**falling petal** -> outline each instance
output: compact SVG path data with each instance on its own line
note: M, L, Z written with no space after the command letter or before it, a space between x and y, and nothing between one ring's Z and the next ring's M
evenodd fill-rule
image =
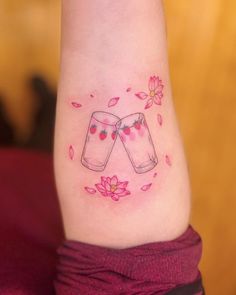
M88 187L84 187L85 190L90 194L95 194L96 192L97 191L93 188Z
M145 185L141 187L142 192L143 191L146 191L150 189L152 185L152 183Z
M165 157L166 164L169 166L172 166L172 162L169 156L167 154Z
M126 92L130 92L131 91L131 87L128 87L126 91Z
M145 104L145 109L146 109L150 108L153 104L153 99L152 98L148 100L146 106Z
M153 178L155 178L157 176L157 172L156 172L153 174Z
M94 95L92 94L89 95L91 96L89 97L94 98Z
M81 108L83 106L81 104L76 102L73 102L71 103L73 107L77 108Z
M108 107L112 107L116 105L118 102L120 98L121 97L115 97L111 99L110 98L108 105Z
M69 156L72 161L74 158L74 150L72 145L70 145L69 150Z
M160 126L164 125L163 124L163 119L161 114L158 114L157 116L157 120Z
M140 99L143 100L147 98L148 96L148 94L144 92L138 92L140 93L136 93L135 96L136 96Z

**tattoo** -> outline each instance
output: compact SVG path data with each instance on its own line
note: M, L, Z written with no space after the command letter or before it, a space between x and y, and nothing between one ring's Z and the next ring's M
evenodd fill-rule
M87 187L85 187L85 190L90 194L95 194L96 192L97 191L93 188Z
M101 182L96 184L95 185L100 194L105 197L110 197L115 201L119 201L119 198L124 197L131 194L130 191L127 190L127 187L129 182L127 181L120 181L116 175L112 176L114 177L106 177L102 176L101 178Z
M140 113L132 114L121 119L112 114L104 112L94 112L91 117L88 129L85 143L81 159L82 164L89 169L95 171L103 171L106 166L118 135L120 138L136 173L144 173L150 171L157 165L158 161L155 149L144 114Z
M144 100L148 98L147 103L146 101L145 109L149 109L153 104L154 103L157 105L162 105L163 91L164 86L161 79L157 76L153 76L151 77L150 77L148 86L149 90L149 92L148 93L144 92L139 92L135 94L139 99Z
M115 97L111 99L110 99L108 103L108 107L112 107L115 106L118 102L120 98L121 97Z
M165 158L166 163L168 166L172 166L172 162L169 155L166 155Z
M161 114L158 114L157 116L157 120L160 126L164 125L163 124L163 118Z
M77 108L81 108L83 106L81 104L76 102L73 102L71 103L73 107Z
M150 184L143 185L141 188L142 191L146 191L150 189L152 185L152 183L148 183Z
M118 120L117 127L117 131L125 149L131 162L136 173L140 174L145 173L153 169L157 165L158 161L155 149L147 123L144 114L140 113L137 113L127 116L119 121Z
M72 161L74 158L74 149L72 145L70 145L69 148L69 156Z
M85 140L81 156L81 162L83 166L92 171L101 172L105 170L117 140L121 142L124 150L133 168L135 173L140 174L148 173L154 169L159 162L148 124L145 117L144 113L140 112L130 114L126 116L122 116L112 113L104 111L96 111L91 114L88 126ZM119 179L117 175L111 176L101 176L100 181L92 185L84 186L84 190L90 195L94 196L98 195L111 198L114 201L118 201L123 197L131 195L131 190L127 188L131 182ZM153 105L161 106L162 104L164 86L162 80L157 76L150 76L148 84L148 92L135 92L135 96L141 100L145 100L144 110L150 109ZM159 174L158 171L149 173L150 180L141 186L138 185L140 191L145 192L149 191L155 184L156 179ZM114 96L107 101L105 108L115 108L118 104L122 102L120 96ZM172 166L172 160L169 154L165 154L161 161L170 167ZM75 160L75 146L69 145L68 151L70 160ZM163 125L163 117L160 111L156 115L156 122L161 128ZM76 101L72 101L71 104L76 109L82 108L82 104ZM89 95L92 103L95 95L93 90ZM128 86L125 91L132 94L132 87Z
M81 163L86 167L91 170L99 172L104 170L106 166L113 148L115 142L117 137L116 124L120 119L116 116L112 114L105 112L94 112L91 117L84 146L81 159Z

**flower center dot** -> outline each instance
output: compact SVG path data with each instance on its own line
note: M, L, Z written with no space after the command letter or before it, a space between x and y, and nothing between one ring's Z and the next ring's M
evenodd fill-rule
M111 192L114 192L117 188L117 186L115 185L111 185Z
M155 91L150 91L150 96L153 97L155 96Z

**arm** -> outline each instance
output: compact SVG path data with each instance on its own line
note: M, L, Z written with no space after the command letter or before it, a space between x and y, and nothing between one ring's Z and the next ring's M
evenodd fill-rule
M165 27L162 4L160 0L133 0L127 1L95 0L87 1L63 0L62 12L61 72L58 95L55 140L55 170L57 186L67 238L93 244L117 248L122 248L157 241L171 240L183 233L188 226L190 207L190 195L188 178L183 150L174 112L168 68Z

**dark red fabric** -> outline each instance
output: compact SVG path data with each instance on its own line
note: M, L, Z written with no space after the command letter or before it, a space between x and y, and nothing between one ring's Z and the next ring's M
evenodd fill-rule
M71 241L67 241L62 244L63 239L62 223L53 178L52 157L46 154L20 150L0 149L0 294L9 295L51 295L55 294L53 283L56 273L57 258L56 249L61 245L58 251L61 260L58 266L58 275L55 284L58 295L91 294L147 294L164 294L164 290L171 289L175 286L191 282L200 277L197 267L201 253L201 240L197 233L190 228L183 236L174 241L166 243L155 243L124 250L113 250Z
M201 240L198 234L190 227L182 236L175 240L170 242L165 242L153 243L122 250L117 250L104 248L72 241L67 241L59 248L58 252L60 256L60 263L58 267L58 276L55 284L58 294L147 294L166 294L166 292L178 286L192 283L200 278L200 274L198 270L198 264L201 258L202 246Z
M52 156L46 154L20 150L0 149L0 295L29 295L33 294L46 295L50 295L54 294L53 285L53 279L55 275L55 269L57 261L56 249L63 240L62 224L59 209L53 178Z

